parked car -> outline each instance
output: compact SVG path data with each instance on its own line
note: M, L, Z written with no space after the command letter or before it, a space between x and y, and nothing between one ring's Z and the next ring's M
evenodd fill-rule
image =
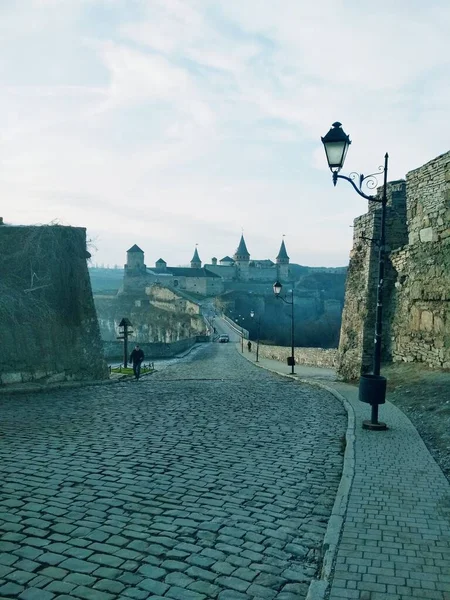
M223 334L221 335L220 335L218 340L220 344L221 343L225 343L229 342L229 336L227 334Z

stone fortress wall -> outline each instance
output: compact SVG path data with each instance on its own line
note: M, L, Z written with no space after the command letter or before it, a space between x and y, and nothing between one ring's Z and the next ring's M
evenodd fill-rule
M423 362L434 368L450 368L450 151L419 168L408 173L406 179L389 183L386 219L386 248L387 254L384 290L382 353L385 361ZM381 204L371 202L367 213L355 219L353 245L347 277L346 292L338 356L338 372L346 379L355 379L363 372L370 372L372 364L378 270L378 249L372 241L379 237L381 210Z
M86 230L82 228L55 226L16 226L0 225L0 384L23 383L37 381L50 383L62 381L103 379L109 376L103 356L101 341L86 260L89 255L86 249Z
M285 281L289 278L288 269L287 267L284 271L280 270L280 266L275 264L270 267L260 267L249 262L248 271L245 281L266 282L270 282L272 283L278 279ZM223 266L219 265L205 264L205 268L221 277L225 281L240 281L239 272L235 266Z
M390 258L394 269L397 274L391 301L396 308L391 313L390 329L392 338L392 357L394 361L424 362L434 367L450 368L450 152L407 174L407 204L408 244L401 248L392 252Z

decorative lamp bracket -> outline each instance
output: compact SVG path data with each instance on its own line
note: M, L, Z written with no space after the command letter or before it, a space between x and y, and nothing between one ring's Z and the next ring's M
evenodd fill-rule
M384 174L386 170L384 166L379 166L377 172L365 175L356 172L352 172L347 176L341 175L337 172L333 172L332 177L334 186L336 186L338 179L343 179L349 182L360 196L371 202L383 203L383 198L379 198L375 195L370 195L364 192L363 189L372 190L376 189L378 185L378 177Z

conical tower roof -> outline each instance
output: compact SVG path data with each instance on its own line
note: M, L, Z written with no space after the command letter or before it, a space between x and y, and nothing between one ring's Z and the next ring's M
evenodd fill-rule
M244 238L242 233L239 245L235 253L235 256L245 256L249 258L250 256L249 252L248 252Z
M278 255L276 258L277 260L281 259L285 259L289 260L289 255L288 257L286 249L285 244L283 239L282 241Z
M139 248L135 243L127 252L139 252L143 253L143 250Z
M195 251L193 257L191 260L191 262L201 262L201 260L198 253L197 247L196 246Z

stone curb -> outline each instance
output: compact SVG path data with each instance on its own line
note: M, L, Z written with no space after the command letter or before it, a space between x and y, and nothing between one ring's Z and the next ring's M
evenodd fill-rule
M190 354L190 353L196 349L200 349L201 345L205 345L213 342L196 342L196 343L182 353L181 353L169 358L170 359L181 359L185 357Z
M325 600L327 594L344 523L355 472L355 414L352 405L345 397L335 390L322 382L306 379L275 371L253 361L244 354L240 353L247 361L256 366L311 386L326 390L342 403L347 412L348 420L347 428L345 437L346 441L341 479L322 545L322 565L319 578L311 581L306 600Z
M102 380L92 380L44 384L33 384L26 388L0 387L0 395L13 395L33 393L41 393L65 389L73 389L106 385L111 385L135 379L133 375L123 375L117 374L118 377ZM142 374L142 377L154 374L155 370L150 373Z
M33 393L44 392L62 389L69 389L93 386L107 385L114 384L122 380L118 378L118 379L93 380L69 382L64 382L51 384L33 384L29 387L25 388L16 388L7 386L0 388L0 395L12 395Z
M64 382L45 384L39 384L35 383L26 388L13 387L7 386L0 386L0 395L13 395L33 393L39 393L63 389L70 389L94 386L107 385L134 380L134 375L123 375L117 374L118 377L102 380L92 380L68 382ZM194 344L193 346L181 354L171 357L173 359L181 359L188 355L198 344ZM150 373L141 374L141 377L146 377L158 371L156 369Z
M320 382L303 379L298 380L304 383L324 389L341 401L347 411L348 423L345 437L346 441L341 479L322 545L322 566L319 579L311 580L306 600L324 600L329 587L344 524L351 490L355 473L355 416L353 407L347 399L334 389Z

